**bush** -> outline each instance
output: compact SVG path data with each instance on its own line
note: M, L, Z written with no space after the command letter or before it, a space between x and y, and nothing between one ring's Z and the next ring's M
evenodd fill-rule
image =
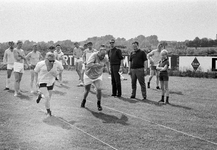
M209 71L208 72L196 71L189 70L183 71L173 70L169 70L169 75L172 76L188 77L204 78L217 78L217 72L213 72Z

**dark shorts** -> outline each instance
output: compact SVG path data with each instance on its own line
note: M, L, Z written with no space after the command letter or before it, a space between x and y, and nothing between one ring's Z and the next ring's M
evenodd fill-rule
M159 80L162 81L169 81L169 76L167 72L162 72L164 73L160 72L159 76Z
M47 86L47 83L41 83L39 86L39 88L43 87L47 87L47 90L53 90L54 86L54 82L51 86Z
M31 65L30 68L32 70L34 70L36 66L37 65Z
M150 69L153 70L157 70L156 67L157 66L150 66Z

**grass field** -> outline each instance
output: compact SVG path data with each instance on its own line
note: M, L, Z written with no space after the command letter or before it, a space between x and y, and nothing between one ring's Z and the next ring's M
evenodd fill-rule
M131 81L129 75L124 75L128 80L122 81L123 98L117 98L111 97L111 88L109 75L104 73L104 86L102 102L103 112L97 112L95 93L91 92L88 97L85 109L80 108L83 92L83 87L77 87L78 79L77 75L75 71L64 71L64 86L60 86L57 82L51 103L51 109L54 116L50 117L45 115L44 100L42 100L40 104L36 104L35 100L37 95L30 93L30 72L26 71L22 79L21 87L24 93L21 97L13 97L13 90L8 91L4 91L5 77L6 71L0 71L0 150L14 149L21 150L94 150L187 150L217 150L217 108L216 99L217 95L216 88L216 79L211 79L170 77L170 105L160 105L156 102L161 98L161 92L155 89L155 78L152 80L151 89L147 89L147 96L148 100L142 101L142 98L139 85L137 85L137 99L129 99L131 92ZM14 85L11 85L12 90Z

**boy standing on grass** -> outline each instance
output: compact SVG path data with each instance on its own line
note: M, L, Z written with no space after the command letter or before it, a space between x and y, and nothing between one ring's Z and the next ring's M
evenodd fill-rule
M166 103L169 104L169 94L168 83L169 79L168 70L169 65L168 56L168 51L164 49L165 50L162 50L160 54L161 58L161 59L157 67L157 71L158 69L160 73L159 74L159 78L162 91L162 97L160 101L158 102L160 103L164 103L164 96L166 92Z

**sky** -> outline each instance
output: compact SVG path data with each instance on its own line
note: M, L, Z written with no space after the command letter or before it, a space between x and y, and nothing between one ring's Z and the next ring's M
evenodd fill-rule
M64 40L83 41L90 37L98 36L113 35L116 39L117 37L128 39L137 37L139 35L149 36L152 35L157 35L159 40L176 41L192 40L196 37L202 38L204 37L216 39L217 29L217 0L0 0L0 42L4 42L22 40L28 40L37 42L44 41L53 41L55 42Z

